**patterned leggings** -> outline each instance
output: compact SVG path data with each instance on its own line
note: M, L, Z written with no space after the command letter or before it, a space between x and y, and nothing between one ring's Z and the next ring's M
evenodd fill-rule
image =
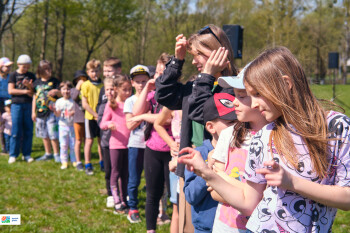
M68 147L70 150L70 154L69 154L71 162L75 162L76 160L74 150L75 140L74 127L72 126L67 126L59 125L59 136L60 152L60 156L61 162L68 162Z

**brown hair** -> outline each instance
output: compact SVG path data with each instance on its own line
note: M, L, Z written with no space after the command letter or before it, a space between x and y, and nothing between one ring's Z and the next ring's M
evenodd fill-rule
M157 61L157 63L161 63L165 65L171 58L171 57L170 55L166 53L162 53L159 57Z
M129 78L125 75L117 74L119 75L116 75L113 81L114 81L114 86L116 87L120 87L126 82L128 82L131 86L131 82Z
M96 69L100 69L101 67L101 62L99 60L93 59L91 60L86 64L86 68L87 70Z
M200 52L203 53L200 48L204 47L212 51L217 50L221 47L225 47L228 51L228 60L230 61L229 65L220 73L224 76L228 76L237 75L237 71L234 64L234 57L232 48L228 38L227 37L225 33L221 28L216 26L212 24L210 24L206 26L208 26L216 36L218 39L214 38L216 37L210 33L202 34L194 33L196 34L191 35L189 39L188 40L188 47L187 49L190 54L194 48Z
M276 126L271 133L270 138L273 142L281 158L288 161L293 167L297 169L299 156L292 139L291 132L300 136L303 138L308 149L314 170L320 178L325 178L328 165L327 157L328 155L328 149L326 112L313 94L308 84L306 76L300 64L292 53L286 47L276 47L278 48L269 49L265 51L256 58L247 69L245 73L245 83L249 85L263 97L270 101L282 115L274 121ZM287 76L291 79L292 86L291 90L282 76Z
M104 61L103 66L110 66L114 68L115 69L121 68L122 64L122 62L120 61L121 60L115 57L110 57Z
M41 60L38 65L36 74L37 74L38 77L41 78L47 69L53 70L52 69L52 63L49 61L45 60Z
M237 121L234 125L234 129L232 135L232 137L230 141L230 147L242 148L241 147L244 142L245 142L247 134L249 133L249 124L250 123Z
M66 86L70 89L73 88L73 84L69 81L65 80L67 81L62 81L59 86L59 90L60 90L64 87Z

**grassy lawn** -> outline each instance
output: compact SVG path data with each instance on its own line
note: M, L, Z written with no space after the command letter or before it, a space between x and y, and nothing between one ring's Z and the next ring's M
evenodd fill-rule
M0 232L146 232L145 215L145 199L146 193L142 189L145 183L143 178L139 189L140 202L140 212L143 222L138 224L130 224L126 218L126 216L113 214L112 210L105 207L106 196L100 193L100 190L104 189L104 174L99 170L96 144L93 149L93 163L95 168L95 172L94 176L88 176L83 172L79 172L71 167L65 171L60 170L60 164L57 164L52 161L46 162L35 162L28 164L21 160L9 166L7 162L9 156L0 156L0 169L1 173L0 182L0 214L21 214L22 226L0 226ZM350 116L350 85L345 86L337 86L336 91L336 102L346 110L346 114ZM333 232L350 232L350 212L338 211L333 228ZM330 85L320 86L313 85L312 88L317 97L330 100L332 97L332 88ZM38 157L42 155L44 151L41 140L35 138L33 148L33 157ZM169 225L158 227L158 232L169 232ZM172 210L168 207L168 215Z
M344 108L345 112L346 115L350 116L350 85L336 85L335 92L335 100L334 102L343 108ZM322 99L331 100L333 96L332 85L312 85L311 88L316 97Z
M79 172L71 166L66 170L60 170L60 165L52 161L27 163L21 160L11 165L7 164L8 156L0 156L0 169L1 173L0 182L0 214L21 214L21 226L0 226L0 232L146 232L145 213L145 203L146 193L142 189L146 183L143 178L139 191L140 201L139 205L142 223L136 224L130 224L125 215L113 215L113 209L106 208L106 196L99 191L105 189L104 177L104 173L99 171L97 149L95 145L93 151L93 158L92 162L95 168L95 174L92 176L88 176L83 172ZM37 157L41 156L44 150L42 143L39 139L35 138L34 141L32 157ZM169 232L169 225L158 227L158 232ZM172 210L168 207L169 215Z

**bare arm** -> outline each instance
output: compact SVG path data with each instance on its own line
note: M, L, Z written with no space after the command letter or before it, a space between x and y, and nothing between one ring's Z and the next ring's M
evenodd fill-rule
M210 188L209 186L208 191L212 191L210 193L213 199L222 203L226 203L226 202L215 190L211 189L211 186ZM214 161L214 166L217 170L224 171L225 167L225 164L224 163L214 159L215 163ZM227 179L226 181L228 181Z
M21 89L16 89L14 83L8 83L8 91L10 95L29 95L33 92L31 90Z
M303 196L313 200L324 205L337 208L342 210L349 211L350 209L350 187L342 187L334 185L324 185L309 181L298 177L293 177L293 191Z
M161 114L160 112L154 123L154 128L158 133L161 138L167 143L170 148L175 142L172 137L168 134L164 127L164 125L168 124L168 120L171 119L171 115L172 111L165 107L163 107Z
M133 114L131 113L125 113L126 121L126 125L129 130L133 130L137 128L141 123L143 121L133 121L129 120L133 117Z
M220 170L216 168L214 168L214 170L216 173L217 174L227 182L235 186L239 187L243 189L245 188L244 185L245 185L243 182L239 181L235 178L228 175L223 171ZM211 188L213 187L209 187L208 190L212 190L211 193L211 195L213 199L223 203L227 203L227 201L219 195L216 191Z
M248 181L247 185L241 186L240 181L237 180L232 182L239 182L237 185L231 184L226 181L217 174L206 165L201 156L199 152L194 150L193 148L188 147L181 150L180 153L184 154L188 153L190 154L182 156L178 160L178 162L187 164L188 169L191 171L195 171L196 174L201 176L213 189L217 191L228 204L242 213L243 215L250 216L253 211L261 200L263 195L263 192L266 187L266 184L259 184Z
M144 114L138 115L130 118L129 121L134 122L147 121L145 122L151 123L153 124L157 118L159 114L146 113Z
M297 177L292 175L286 171L278 164L274 161L266 161L263 166L270 166L270 169L265 168L257 169L256 173L264 174L268 185L277 186L281 188L290 190L300 194L302 196L313 200L324 205L336 208L347 211L350 210L350 187L343 187L335 185L325 185L314 182Z
M154 89L154 84L155 80L151 79L150 79L140 94L135 103L133 107L133 115L135 116L148 112L150 107L149 104L149 102L147 100L147 96L149 92L150 91Z
M36 122L36 95L34 95L32 101L32 118L33 122Z
M92 115L93 115L96 120L98 117L97 113L94 111L93 110L89 105L86 97L83 96L82 99L82 104L83 108L87 111Z

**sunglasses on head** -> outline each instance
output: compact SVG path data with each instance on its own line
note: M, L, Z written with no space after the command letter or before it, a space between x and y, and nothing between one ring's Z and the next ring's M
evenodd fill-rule
M211 34L215 37L217 41L221 44L220 40L218 38L215 34L211 29L209 26L206 26L204 27L198 31L198 33L199 35L206 34L210 33Z

